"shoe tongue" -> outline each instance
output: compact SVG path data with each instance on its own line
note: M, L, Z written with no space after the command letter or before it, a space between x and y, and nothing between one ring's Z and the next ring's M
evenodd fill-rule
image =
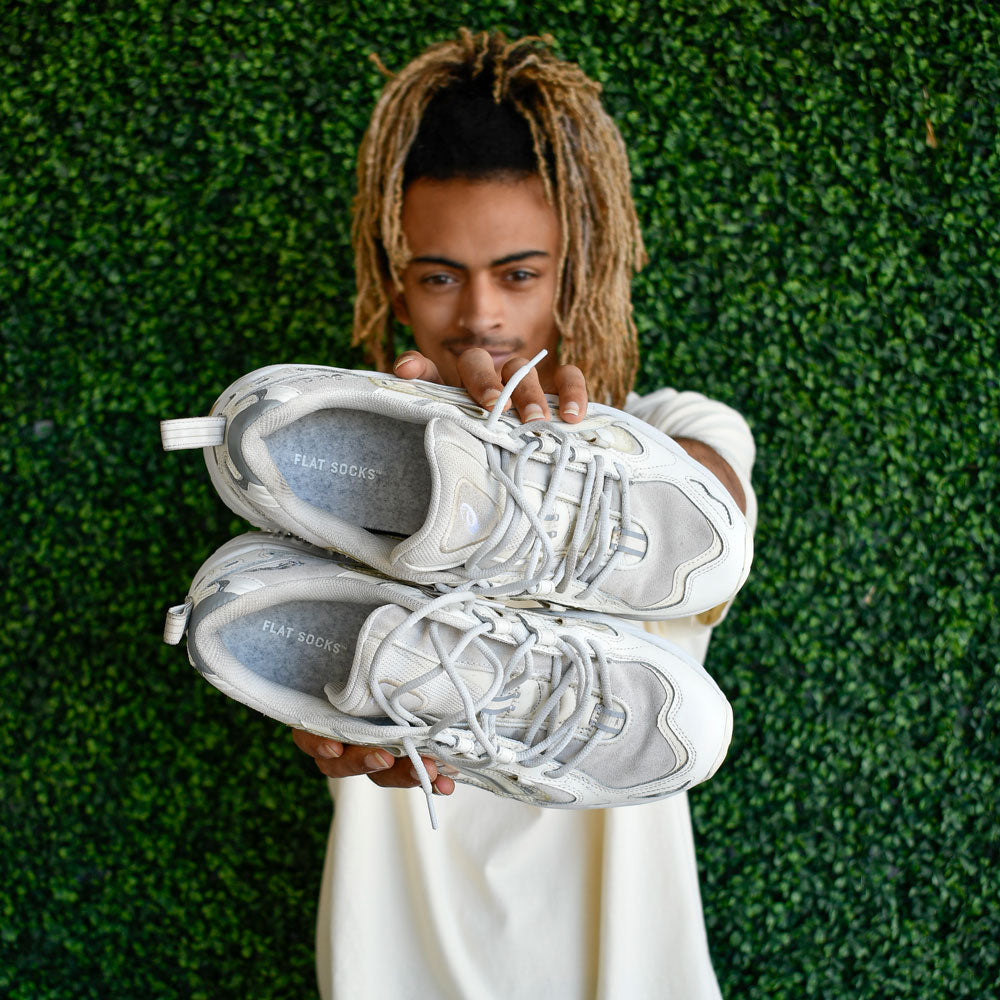
M448 570L462 565L493 532L507 503L506 490L490 471L486 444L453 421L436 417L428 423L425 433L425 449L432 480L432 498L425 523L415 534L399 543L391 558L416 572ZM575 526L579 499L586 477L579 471L563 470L559 493L577 500L555 499L545 525L556 551L564 551ZM548 461L527 461L523 471L522 496L535 512L539 510L548 491L553 469ZM520 511L491 556L498 566L515 553L531 528L528 518ZM581 547L585 548L597 523L595 510L593 523L584 533Z
M386 697L390 697L398 687L433 670L437 674L401 697L401 706L432 721L461 710L462 702L454 684L440 666L440 659L429 635L430 622L423 618L388 642L388 635L403 622L410 612L397 605L391 604L376 609L366 620L359 631L353 664L346 685L340 691L327 684L326 694L335 707L346 714L367 718L385 717L386 713L372 695L370 684L373 663L378 652L377 674L381 688ZM493 682L495 671L481 651L471 643L461 654L456 663L457 671L468 687L473 699L480 697ZM436 627L443 649L453 650L464 634L463 629L438 623Z
M492 531L502 510L502 489L489 472L486 446L473 435L452 421L434 417L426 426L424 444L432 481L432 498L423 527L396 547L392 558L403 562L412 570L423 571L446 569L462 564Z

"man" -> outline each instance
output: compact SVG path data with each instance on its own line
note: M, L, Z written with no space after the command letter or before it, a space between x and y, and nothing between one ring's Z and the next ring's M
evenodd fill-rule
M354 230L358 285L354 334L383 369L393 356L389 314L411 329L418 350L405 352L391 366L396 375L462 386L484 408L493 405L506 381L542 347L549 354L516 389L511 400L522 420L581 421L591 397L623 407L638 365L628 282L644 258L621 136L600 105L597 85L532 39L508 44L500 37L462 32L457 40L430 48L387 84L361 147ZM636 809L573 811L536 809L467 787L454 796L437 835L427 830L421 802L401 790L418 785L409 760L296 732L295 741L331 779L367 774L370 781L332 782L336 806L323 886L317 941L319 980L323 997L409 997L682 997L688 1000L719 996L705 941L686 798L683 794ZM693 393L662 392L628 402L631 411L669 434L720 478L752 522L756 510L749 480L754 448L745 422L729 408ZM721 608L701 616L646 625L702 659ZM451 796L456 784L428 758L424 761L436 793ZM545 393L558 398L554 414Z

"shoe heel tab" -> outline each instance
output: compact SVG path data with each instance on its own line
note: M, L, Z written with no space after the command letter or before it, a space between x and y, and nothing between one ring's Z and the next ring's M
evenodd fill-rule
M217 446L221 445L224 440L226 424L226 416L187 418L164 420L160 422L161 443L165 451L183 450Z
M163 641L170 645L179 645L187 628L193 606L193 601L189 596L184 604L171 607L167 612L163 634Z

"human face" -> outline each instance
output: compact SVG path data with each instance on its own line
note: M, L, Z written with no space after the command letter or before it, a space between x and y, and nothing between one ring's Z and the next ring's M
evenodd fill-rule
M462 383L457 366L459 355L473 347L483 348L491 355L497 373L511 356L532 357L544 347L550 352L537 368L544 391L554 392L553 376L556 367L558 337L554 314L560 236L557 216L545 199L541 180L536 175L521 178L476 180L458 178L441 181L418 178L405 191L401 223L411 255L402 277L403 291L392 297L395 316L411 328L418 351L435 363L444 383L459 387Z

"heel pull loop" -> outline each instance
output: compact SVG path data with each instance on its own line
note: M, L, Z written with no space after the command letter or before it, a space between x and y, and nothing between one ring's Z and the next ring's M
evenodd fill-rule
M168 609L163 632L163 641L170 645L179 645L187 628L193 606L193 599L188 597L183 605L177 605Z
M161 444L165 451L194 449L221 445L224 441L226 422L226 416L183 418L160 421Z

